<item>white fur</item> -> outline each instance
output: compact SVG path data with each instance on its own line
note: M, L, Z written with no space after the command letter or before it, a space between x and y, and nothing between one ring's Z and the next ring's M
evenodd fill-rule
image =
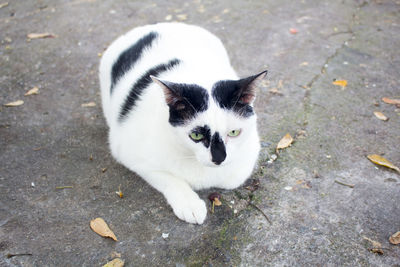
M214 83L221 80L238 78L231 66L226 52L220 40L202 28L176 23L160 23L136 28L115 40L103 55L100 66L100 79L103 108L105 117L110 128L109 141L112 154L118 161L139 175L165 196L177 217L190 223L203 224L207 213L206 205L193 190L215 187L229 189L237 188L250 176L256 162L259 150L259 141L256 125L256 114L246 119L237 116L232 112L219 108L210 95L209 108L198 116L187 125L174 127L168 123L169 113L162 89L155 82L146 88L134 108L122 122L118 121L120 110L133 84L150 68L175 58L182 60L178 66L157 78L164 80L179 83L197 84L208 90L209 94ZM132 68L118 81L110 98L111 70L113 64L121 53L150 31L156 31L160 37ZM210 149L199 143L194 142L188 137L193 127L208 125L212 134L218 130L225 143L227 156L219 167L211 162ZM242 129L238 137L228 137L228 131Z

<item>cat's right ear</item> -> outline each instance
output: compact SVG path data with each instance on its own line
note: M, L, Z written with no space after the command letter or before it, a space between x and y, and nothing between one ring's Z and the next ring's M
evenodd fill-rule
M166 102L170 107L174 107L176 110L180 110L185 108L185 106L182 102L182 97L179 92L178 92L173 88L172 83L165 81L163 81L152 75L150 75L150 78L163 89L164 94Z

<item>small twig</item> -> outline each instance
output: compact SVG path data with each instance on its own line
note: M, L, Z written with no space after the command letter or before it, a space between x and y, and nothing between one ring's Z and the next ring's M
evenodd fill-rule
M73 186L60 186L56 187L56 189L62 189L73 188Z
M11 258L17 256L32 256L32 254L30 253L26 253L12 254L10 253L6 255L7 258Z
M272 223L270 219L268 217L264 212L263 210L262 210L256 205L251 202L248 202L248 204L257 210L265 217L268 222L272 225Z
M335 182L342 185L347 186L351 188L354 188L355 185L353 184L347 184L343 182L336 180L333 181Z

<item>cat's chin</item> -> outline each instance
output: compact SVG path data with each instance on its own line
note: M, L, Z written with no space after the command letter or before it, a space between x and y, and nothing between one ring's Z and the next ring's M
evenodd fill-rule
M204 163L203 164L205 167L216 168L222 167L228 164L226 163L228 162L223 161L225 162L222 162L222 163L218 165L214 163L210 162Z

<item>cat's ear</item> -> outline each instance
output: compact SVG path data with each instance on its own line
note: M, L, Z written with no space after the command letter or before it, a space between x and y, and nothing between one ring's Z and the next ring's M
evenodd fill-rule
M266 70L262 72L252 76L245 78L239 80L240 89L238 93L238 102L242 104L252 104L255 98L256 94L256 89L260 81L266 76L268 71Z
M180 93L173 87L171 82L163 81L159 79L152 75L150 75L150 77L153 81L161 87L164 93L165 98L166 102L170 107L174 107L177 110L181 110L185 108L185 106L182 102L183 98Z

